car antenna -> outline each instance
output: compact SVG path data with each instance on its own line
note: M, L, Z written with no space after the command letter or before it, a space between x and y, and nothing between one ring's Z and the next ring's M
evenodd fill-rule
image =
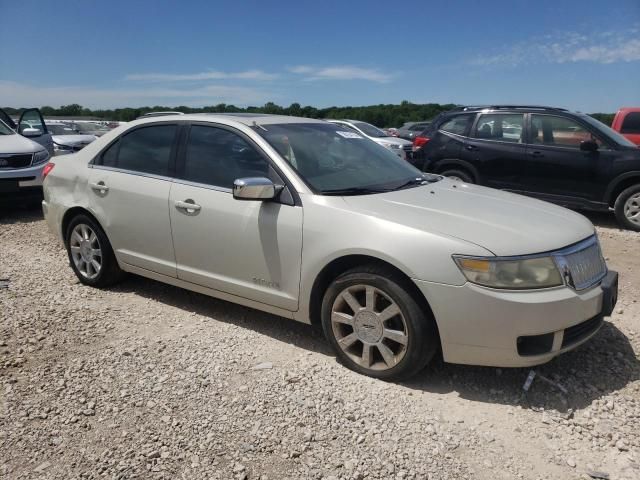
M254 120L253 122L253 126L259 128L260 128L265 131L268 131L264 126L260 125Z

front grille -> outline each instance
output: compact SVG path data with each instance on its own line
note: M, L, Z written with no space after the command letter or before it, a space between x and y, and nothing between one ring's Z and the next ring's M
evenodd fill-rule
M576 290L587 288L603 278L606 273L606 265L602 256L598 242L595 242L583 249L563 255L570 274L573 285Z
M603 316L597 316L590 319L566 329L565 329L561 348L564 348L576 343L587 337L597 330L603 322Z
M0 154L0 169L7 168L21 168L30 166L32 161L32 154Z

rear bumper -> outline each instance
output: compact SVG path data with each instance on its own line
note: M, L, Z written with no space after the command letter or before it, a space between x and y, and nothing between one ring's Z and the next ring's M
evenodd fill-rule
M546 363L556 356L579 346L597 333L605 316L610 315L617 299L617 273L610 271L600 284L585 291L577 292L570 288L564 287L535 291L504 291L484 288L468 283L462 286L453 286L420 281L415 281L430 303L439 329L445 362L502 367L525 367Z

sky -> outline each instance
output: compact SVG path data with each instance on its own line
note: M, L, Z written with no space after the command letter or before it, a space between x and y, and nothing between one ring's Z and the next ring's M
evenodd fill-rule
M0 106L22 107L78 103L89 108L231 104L260 106L270 101L285 107L294 102L319 107L409 102L420 103L493 104L504 103L543 104L587 112L613 112L622 106L640 106L640 0L434 1L287 0L263 1L66 0L61 2L0 0Z

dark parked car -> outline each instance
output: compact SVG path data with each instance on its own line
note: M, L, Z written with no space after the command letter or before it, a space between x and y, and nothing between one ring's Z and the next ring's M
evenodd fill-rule
M632 230L640 231L640 148L618 133L588 115L559 108L532 106L483 106L479 107L462 107L440 114L427 129L414 139L413 163L422 170L442 174L469 183L475 183L528 195L573 208L606 211L613 209L620 224Z
M430 123L426 121L424 122L407 122L397 129L397 136L404 139L408 140L412 140L424 130L429 127Z

